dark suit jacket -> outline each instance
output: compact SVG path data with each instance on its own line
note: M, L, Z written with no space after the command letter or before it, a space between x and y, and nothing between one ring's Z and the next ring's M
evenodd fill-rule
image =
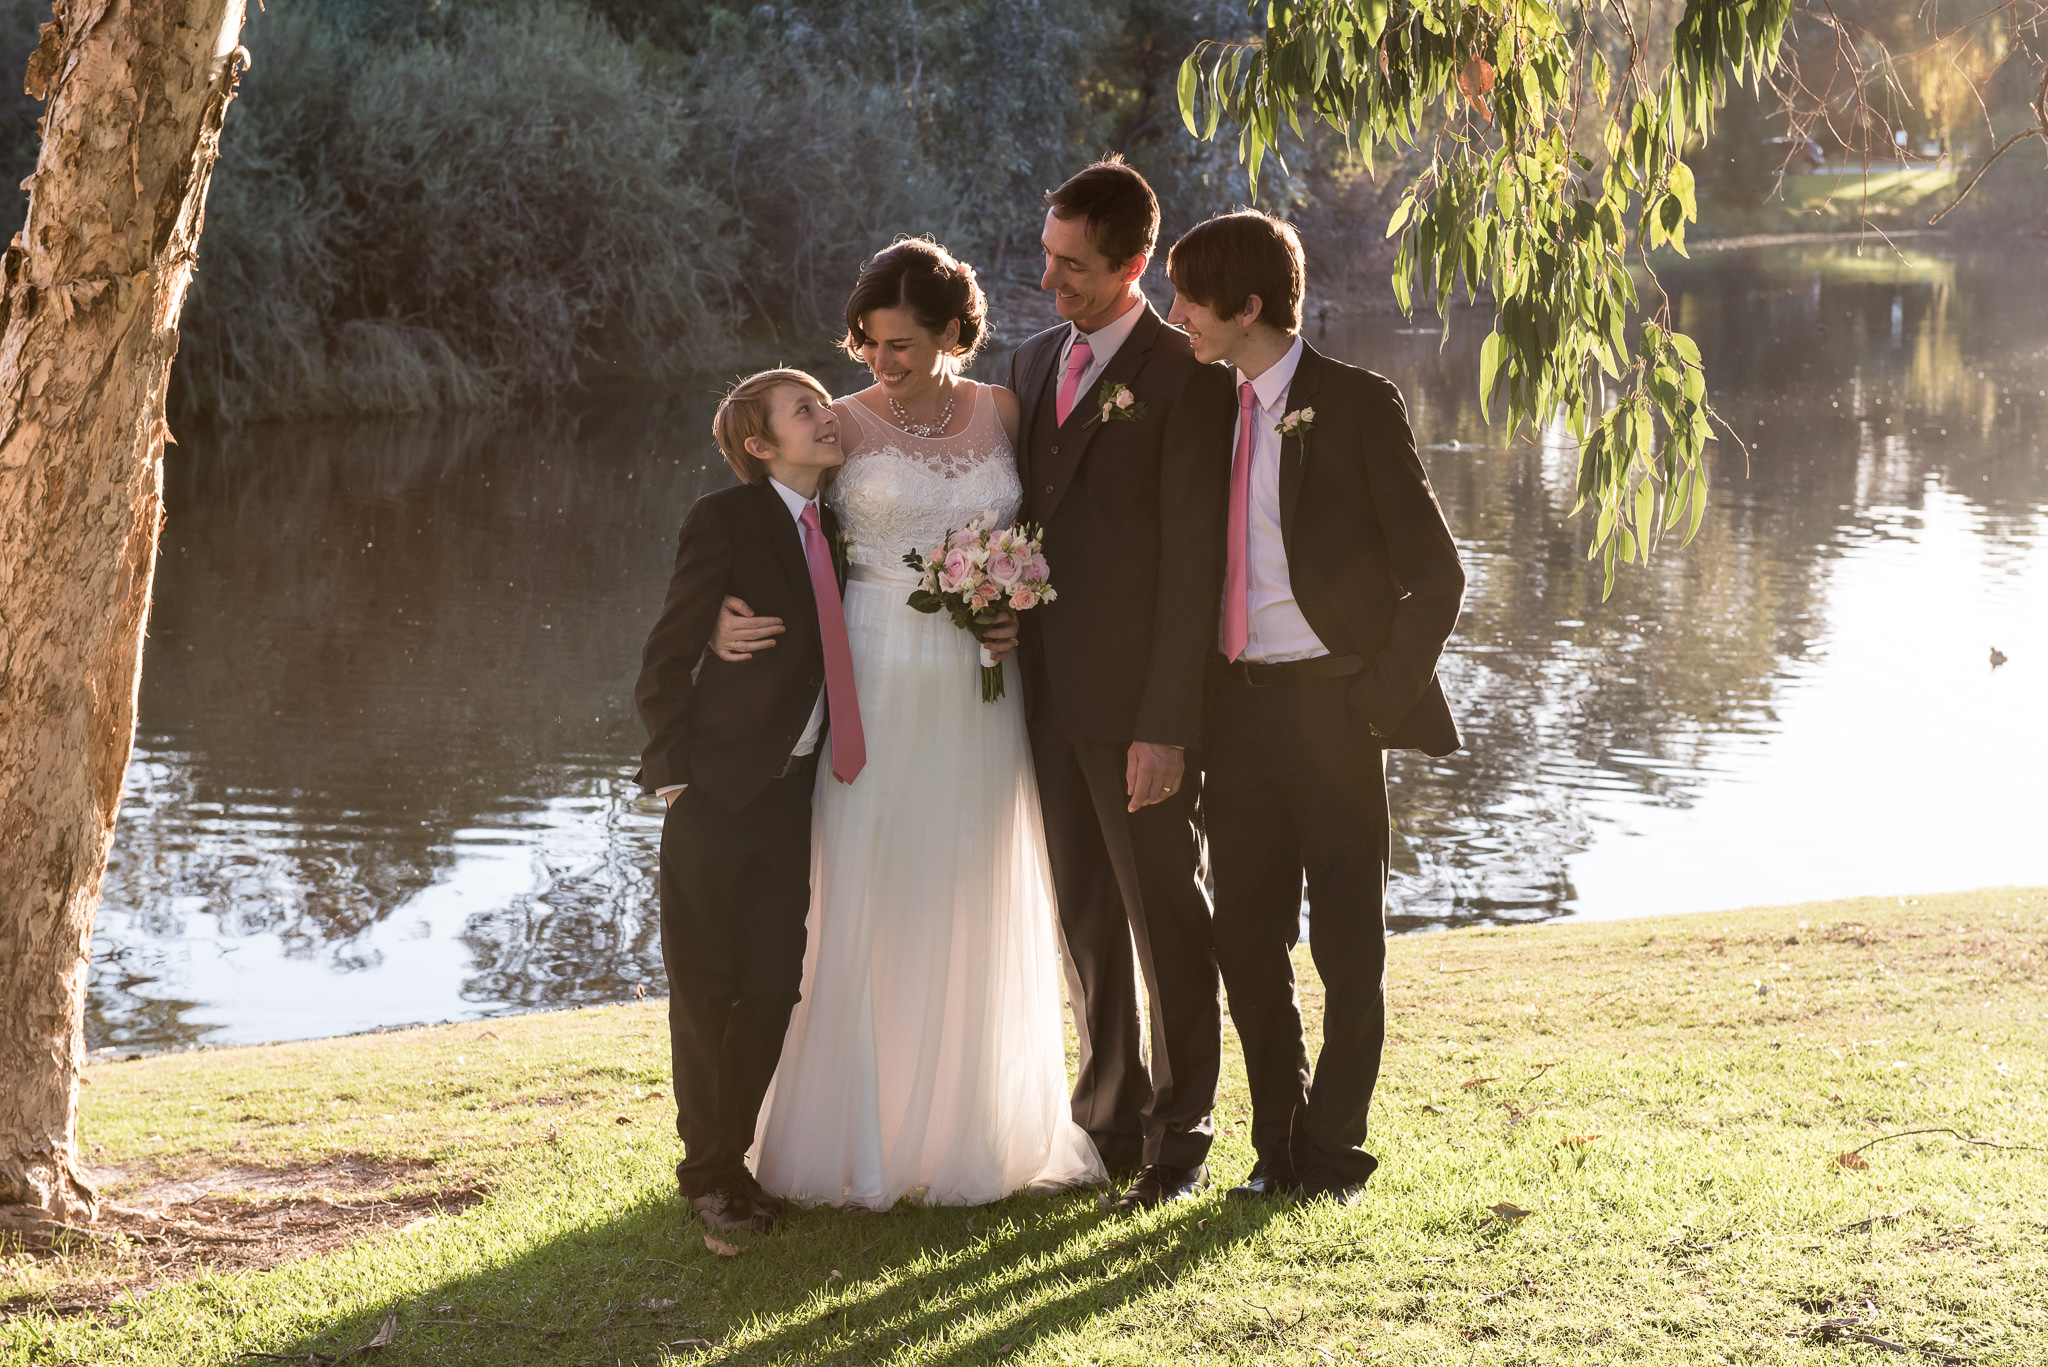
M1221 551L1235 400L1227 369L1197 363L1184 334L1169 326L1148 305L1092 390L1079 398L1065 425L1057 423L1055 401L1065 323L1029 339L1013 354L1009 382L1023 409L1017 461L1024 488L1023 518L1043 525L1045 551L1058 599L1023 615L1022 670L1030 709L1052 708L1064 730L1077 739L1124 744L1137 740L1191 747L1199 740L1205 660L1214 645L1222 571ZM1102 421L1095 400L1105 385L1127 385L1143 413L1131 421Z
M1286 411L1315 410L1309 431L1282 440L1279 490L1282 526L1293 593L1306 621L1332 653L1362 656L1366 667L1349 688L1351 710L1390 738L1389 745L1442 756L1460 748L1460 738L1435 672L1438 658L1459 617L1466 578L1453 540L1418 457L1398 387L1380 375L1327 358L1305 344L1286 401Z
M699 498L682 527L668 597L645 646L634 698L649 738L638 778L649 790L680 783L698 787L729 809L744 807L780 770L802 735L824 680L824 665L816 605L798 526L776 490L767 484L724 488ZM706 650L726 594L741 596L757 613L781 618L786 628L776 646L741 664L727 663ZM829 542L835 538L836 522L827 508L820 519Z

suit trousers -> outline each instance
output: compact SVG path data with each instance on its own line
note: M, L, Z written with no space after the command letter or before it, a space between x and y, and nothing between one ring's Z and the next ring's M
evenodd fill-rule
M1204 1162L1213 1136L1212 1108L1220 1067L1220 998L1208 903L1199 883L1199 847L1193 825L1197 768L1191 761L1181 791L1136 813L1127 812L1126 745L1077 739L1064 730L1048 705L1032 718L1030 732L1062 937L1063 958L1079 1036L1079 1066L1071 1111L1111 1170L1155 1162L1185 1169ZM1135 953L1150 1016L1150 1068L1141 1052Z
M1390 845L1383 751L1347 705L1347 678L1254 687L1216 658L1209 681L1206 735L1211 746L1203 796L1204 823L1215 886L1215 941L1231 1015L1242 1041L1253 1102L1253 1142L1261 1159L1310 1184L1347 1185L1365 1180L1378 1164L1363 1148L1385 1037L1385 888ZM1308 901L1310 950L1324 989L1323 1044L1312 1075L1290 952L1299 941L1304 884Z
M815 753L796 761L742 809L728 809L694 785L679 794L664 819L660 861L662 951L670 990L669 1015L678 1129L686 1151L677 1176L684 1197L697 1197L743 1172L763 1097L776 1069L792 1011L800 997L810 893L812 793L818 761Z

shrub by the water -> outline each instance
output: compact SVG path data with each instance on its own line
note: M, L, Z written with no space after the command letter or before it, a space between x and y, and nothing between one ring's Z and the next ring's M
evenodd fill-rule
M899 233L933 233L996 282L1035 279L1041 193L1105 149L1126 153L1160 191L1166 239L1247 197L1230 139L1198 144L1182 133L1173 84L1180 59L1199 38L1241 35L1249 21L1239 0L975 0L911 7L838 0L752 7L685 0L285 0L250 13L243 37L255 60L227 122L172 389L176 417L225 420L493 406L613 376L672 376L684 370L828 357L845 291L864 258ZM1406 166L1364 177L1338 137L1315 131L1262 171L1261 202L1295 219L1309 247L1314 300L1385 296L1385 191L1405 181ZM1763 199L1766 117L1738 103L1700 172L1703 190L1738 208ZM2011 156L1953 225L2038 222L2043 173ZM39 108L12 78L0 96L0 175L16 185L35 161ZM48 10L45 0L0 0L0 70L22 73ZM2018 108L2033 92L2016 65L1995 83L1998 109Z
M254 59L226 128L172 388L178 418L235 420L498 405L611 376L673 376L683 370L829 355L845 290L865 257L900 233L933 233L990 274L1035 274L1041 193L1105 149L1125 150L1159 185L1170 233L1244 196L1228 154L1181 138L1171 96L1175 56L1198 36L1244 23L1230 3L1182 9L1141 0L980 0L897 12L844 0L736 10L689 0L343 0L318 7L287 1L250 14L243 38ZM0 104L0 171L18 181L35 160L37 105L17 95ZM0 64L20 72L33 48L41 0L1 0Z
M632 49L590 15L556 4L467 14L457 33L427 41L373 43L286 7L251 30L256 68L276 73L265 85L251 72L248 114L226 140L179 368L181 409L238 417L462 406L557 390L608 364L659 373L710 363L728 354L738 313L730 291L744 250L733 213L693 166L699 119Z

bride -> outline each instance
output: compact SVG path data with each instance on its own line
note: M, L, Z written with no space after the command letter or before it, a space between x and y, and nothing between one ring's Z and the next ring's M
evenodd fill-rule
M835 403L847 457L827 495L852 546L844 603L868 759L855 784L832 782L829 756L819 765L807 955L801 995L756 1133L756 1177L770 1192L802 1203L887 1208L905 1196L930 1204L986 1203L1018 1190L1098 1182L1106 1175L1089 1138L1071 1119L1055 923L1045 844L1017 679L994 705L981 702L977 643L943 614L923 615L905 602L919 579L902 561L985 511L1001 526L1016 518L1022 494L1012 448L1020 407L1012 392L959 377L983 337L986 303L972 270L929 239L902 239L866 263L846 307L846 349L866 364L876 383Z

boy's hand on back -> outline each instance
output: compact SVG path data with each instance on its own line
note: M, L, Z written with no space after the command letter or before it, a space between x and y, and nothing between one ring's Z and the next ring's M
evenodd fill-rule
M724 598L711 641L711 649L722 660L735 663L749 659L755 652L772 648L776 643L774 638L786 630L780 618L753 615L753 610L743 599L729 595Z

